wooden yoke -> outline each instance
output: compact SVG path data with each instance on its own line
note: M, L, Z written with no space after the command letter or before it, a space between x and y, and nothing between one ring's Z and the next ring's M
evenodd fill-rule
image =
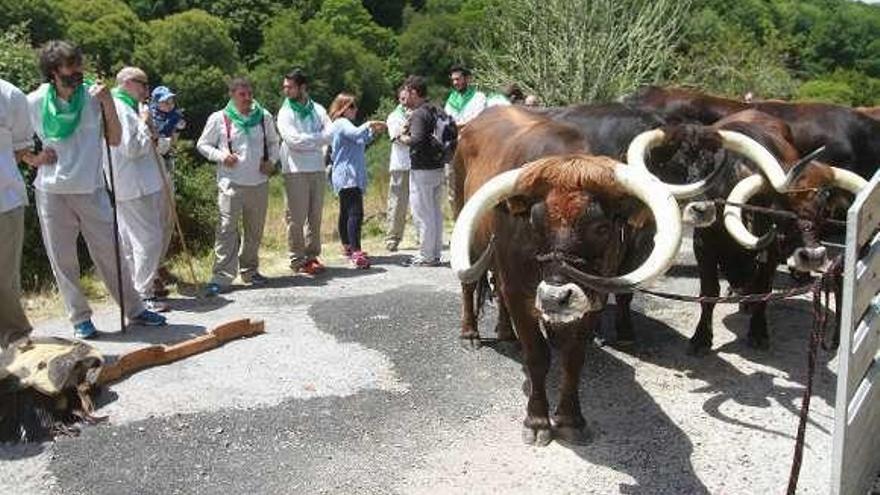
M167 364L200 353L216 348L229 341L241 338L254 336L265 332L265 325L263 320L256 320L242 319L223 324L202 335L170 346L162 345L156 345L136 350L122 355L113 363L103 367L97 380L97 385L105 385L119 380L136 372L150 367Z

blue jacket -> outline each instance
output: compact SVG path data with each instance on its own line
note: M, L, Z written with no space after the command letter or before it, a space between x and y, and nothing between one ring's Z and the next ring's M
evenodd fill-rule
M338 194L340 190L348 188L359 187L365 194L367 185L367 177L365 151L366 145L370 143L374 137L372 131L366 123L358 127L354 126L347 118L341 117L333 122L331 147L332 171L331 181L333 186L334 192Z

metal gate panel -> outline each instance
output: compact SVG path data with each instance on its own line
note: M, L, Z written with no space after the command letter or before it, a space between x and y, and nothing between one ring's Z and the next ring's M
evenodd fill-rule
M880 225L880 172L857 197L847 216L847 238L845 255L840 344L838 355L838 373L833 444L831 493L843 495L866 495L880 470L880 295L880 234L877 229Z

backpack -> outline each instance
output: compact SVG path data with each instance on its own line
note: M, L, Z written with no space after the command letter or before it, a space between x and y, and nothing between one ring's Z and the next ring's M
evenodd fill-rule
M441 162L445 164L451 162L457 143L458 133L458 128L452 116L445 112L443 109L435 108L435 120L434 129L432 135L438 148Z

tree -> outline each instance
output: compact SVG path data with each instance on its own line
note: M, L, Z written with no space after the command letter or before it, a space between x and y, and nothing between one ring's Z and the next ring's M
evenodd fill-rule
M6 31L0 34L0 78L7 80L25 92L29 92L37 87L42 80L38 67L36 53L30 46L26 29L21 25L7 27Z
M294 67L302 67L310 76L310 93L315 100L327 106L339 92L348 91L357 94L360 98L359 110L362 116L370 115L377 106L381 97L392 93L383 73L383 60L365 48L359 42L334 32L326 22L317 18L303 23L298 12L289 9L270 22L266 30L264 43L259 53L261 64L253 71L258 97L271 109L276 110L281 99L280 88L282 76ZM299 44L289 41L300 40Z
M510 0L504 3L504 10L490 14L494 25L481 39L476 52L478 75L484 82L496 87L516 81L526 90L538 94L544 102L551 104L567 104L577 102L607 101L644 83L656 81L667 74L672 64L677 39L690 2L670 0Z
M3 14L0 18L0 31L6 31L17 25L27 24L27 32L31 43L35 45L40 44L51 39L61 38L66 29L63 16L57 15L51 0L0 0L0 10Z
M406 4L406 0L363 0L363 5L369 12L372 18L378 25L396 30L401 28L403 23L403 11Z
M159 20L150 21L148 30L151 36L147 42L138 46L135 56L136 63L147 72L153 83L166 83L177 93L179 105L187 111L189 125L187 133L197 135L210 113L222 106L226 98L226 80L241 69L234 43L229 34L229 30L225 22L201 10L191 10Z
M423 75L432 85L447 85L447 69L455 63L471 63L470 57L471 53L460 40L464 38L465 24L456 14L430 14L415 13L411 17L405 29L398 38L400 58L400 65L404 73Z
M111 74L123 65L131 63L136 44L145 34L144 25L133 11L121 0L59 0L59 7L68 20L67 37L78 44L94 63L99 73L106 75Z
M325 0L320 10L316 16L316 19L323 21L337 34L349 37L360 42L363 46L379 56L386 57L392 54L395 50L395 44L392 31L386 28L381 27L374 22L369 12L363 5L360 0Z

